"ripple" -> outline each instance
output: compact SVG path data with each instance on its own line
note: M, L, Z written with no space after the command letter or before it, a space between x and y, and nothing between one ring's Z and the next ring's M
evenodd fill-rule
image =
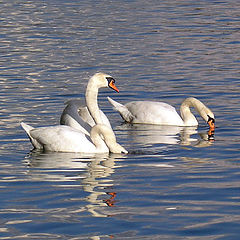
M1 3L0 87L0 160L1 218L0 239L174 239L199 238L214 239L239 239L239 195L239 94L240 90L239 71L239 9L236 1L162 1L157 3L153 1L53 1L37 2L20 0ZM113 75L120 90L120 96L106 89L99 92L99 104L110 119L119 142L130 151L128 155L91 155L56 153L29 152L31 144L18 124L23 120L35 126L57 125L65 101L71 98L83 98L88 78L99 70ZM135 100L144 99L168 102L178 109L183 99L192 95L204 101L216 114L215 141L208 141L206 124L197 116L200 126L192 129L188 128L153 126L135 126L123 124L119 116L108 104L106 95L123 103Z

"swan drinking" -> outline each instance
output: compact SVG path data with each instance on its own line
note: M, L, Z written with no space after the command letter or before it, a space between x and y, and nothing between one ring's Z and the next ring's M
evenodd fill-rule
M108 97L109 101L120 114L123 119L127 122L131 123L152 124L164 125L187 126L197 126L198 122L194 115L193 115L189 107L194 107L198 112L203 119L207 122L212 130L214 129L214 121L215 123L214 115L211 110L207 107L199 100L195 98L191 97L185 99L182 103L180 109L181 117L177 112L175 108L168 104L163 102L145 101L133 101L123 105L119 103Z

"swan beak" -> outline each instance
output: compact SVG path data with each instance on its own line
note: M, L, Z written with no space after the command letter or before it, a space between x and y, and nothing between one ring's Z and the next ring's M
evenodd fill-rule
M208 121L208 125L209 125L211 131L214 131L215 127L215 120L212 118L211 117Z
M211 142L215 140L214 137L214 130L210 129L208 132L208 140Z
M208 140L210 141L214 141L214 137L215 123L215 119L211 117L208 115L208 120L207 122L210 128L209 127L208 136Z
M107 78L108 82L108 86L112 89L119 93L119 91L115 84L115 80L112 78L109 77Z

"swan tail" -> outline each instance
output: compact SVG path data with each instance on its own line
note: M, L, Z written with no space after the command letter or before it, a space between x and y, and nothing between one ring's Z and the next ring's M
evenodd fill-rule
M28 135L30 135L30 131L35 128L33 128L33 127L23 122L21 122L21 125L24 130L25 130Z
M41 144L35 139L31 136L31 130L35 129L31 126L23 122L20 123L23 129L24 129L28 136L34 148L41 149L43 148Z
M131 123L134 119L134 117L130 111L129 111L127 107L115 101L109 97L107 97L108 101L112 104L115 110L118 111L123 119L124 120L127 122Z

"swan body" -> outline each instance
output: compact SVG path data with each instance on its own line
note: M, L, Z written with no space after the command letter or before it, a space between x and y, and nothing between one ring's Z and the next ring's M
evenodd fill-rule
M96 124L104 124L111 128L111 124L105 114L99 109L97 101L98 91L101 87L102 88L108 87L118 92L120 92L115 85L115 81L110 75L103 73L96 73L89 79L86 90L85 97L86 105L79 100L71 100L66 103L67 105L63 111L60 120L60 124L70 126L76 129L82 130L85 134L90 135L90 129Z
M191 97L185 99L181 105L180 110L181 115L180 117L175 108L170 105L166 103L161 102L145 101L136 101L130 102L124 105L121 104L108 97L109 101L120 114L123 119L127 122L131 123L152 124L164 125L185 126L197 126L198 122L197 120L190 110L190 107L194 107L198 112L204 120L210 124L210 119L214 124L214 115L211 110L202 103L202 102L195 98Z
M63 152L71 152L94 153L103 153L107 152L118 153L128 153L121 145L116 142L116 138L112 130L108 127L102 124L98 124L94 126L91 130L90 135L90 140L83 132L68 126L64 126L62 125L46 127L34 128L27 124L22 122L21 125L26 132L30 139L33 146L37 149L41 149L46 151Z

